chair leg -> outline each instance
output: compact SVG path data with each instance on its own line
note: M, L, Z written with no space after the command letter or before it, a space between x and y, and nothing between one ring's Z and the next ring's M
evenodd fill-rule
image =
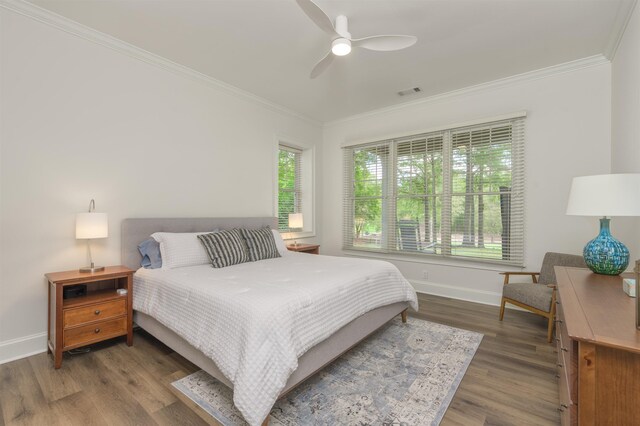
M501 300L501 305L500 309L499 320L502 321L504 316L505 305L506 301L505 302L504 296Z
M553 328L555 323L554 318L553 312L552 312L549 317L548 326L548 342L550 343L552 342L553 332Z
M407 323L407 309L405 309L405 310L401 312L401 315L402 323Z

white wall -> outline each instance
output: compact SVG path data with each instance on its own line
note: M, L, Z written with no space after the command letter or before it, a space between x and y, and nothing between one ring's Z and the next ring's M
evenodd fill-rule
M47 294L43 273L71 269L87 264L85 244L74 239L74 214L86 210L91 197L96 199L98 211L109 212L110 238L94 242L94 260L104 265L120 263L120 221L127 217L208 216L270 216L275 212L273 188L276 134L312 147L321 141L322 133L320 126L211 85L163 69L15 13L0 8L1 45L0 148L0 361L45 349ZM321 157L318 145L316 160Z
M634 173L640 171L640 7L636 7L631 17L612 63L612 168L614 172L627 173Z
M618 48L612 64L612 173L640 173L640 7L636 6ZM631 252L631 261L640 257L640 218L615 218L612 224L615 228L614 235L627 245Z
M556 251L579 254L586 242L597 235L598 221L594 218L565 216L565 211L571 177L609 172L611 155L610 134L610 63L602 64L536 79L520 80L511 83L434 99L392 110L327 124L324 131L323 160L323 253L341 255L342 209L336 207L342 205L342 155L340 147L344 142L375 140L395 135L405 135L447 125L526 110L526 265L526 270L538 270L545 251ZM452 265L430 264L393 260L407 278L418 288L429 292L497 304L503 283L494 268L458 262ZM428 271L428 281L421 278L424 270Z

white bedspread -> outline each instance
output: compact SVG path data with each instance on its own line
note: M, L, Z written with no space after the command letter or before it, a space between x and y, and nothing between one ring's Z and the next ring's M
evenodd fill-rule
M175 332L214 361L220 370L234 384L234 403L250 425L259 425L268 414L290 376L297 367L297 359L308 350L360 315L381 306L407 300L416 311L418 304L415 292L393 264L380 261L292 253L284 257L242 264L220 269L204 265L165 270L139 269L134 276L134 309L150 315Z

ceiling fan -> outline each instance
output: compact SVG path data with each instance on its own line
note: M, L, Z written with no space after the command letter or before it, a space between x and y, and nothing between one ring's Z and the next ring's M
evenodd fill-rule
M311 0L295 0L310 19L321 29L332 37L331 49L314 67L310 75L312 79L317 77L328 68L335 56L344 56L350 53L352 48L359 47L375 51L389 51L400 50L411 46L416 43L418 37L405 35L379 35L356 39L352 38L348 30L348 21L346 16L342 15L337 15L334 26L330 18Z

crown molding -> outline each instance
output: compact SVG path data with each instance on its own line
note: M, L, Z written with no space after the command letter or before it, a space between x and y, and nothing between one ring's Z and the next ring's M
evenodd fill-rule
M391 112L400 110L414 106L431 103L459 96L489 90L493 90L511 85L545 78L582 69L611 63L603 54L596 55L560 64L511 76L504 78L459 89L435 95L378 109L327 122L323 126L327 128L353 121Z
M637 0L631 0L633 1L620 3L617 11L616 16L604 54L611 62L614 58L621 41L632 16L635 8L637 4Z
M103 46L175 74L227 92L245 100L254 102L272 111L300 119L310 124L321 127L322 122L292 110L229 84L145 50L136 46L57 14L46 9L23 0L0 0L0 7L25 16L83 39Z

